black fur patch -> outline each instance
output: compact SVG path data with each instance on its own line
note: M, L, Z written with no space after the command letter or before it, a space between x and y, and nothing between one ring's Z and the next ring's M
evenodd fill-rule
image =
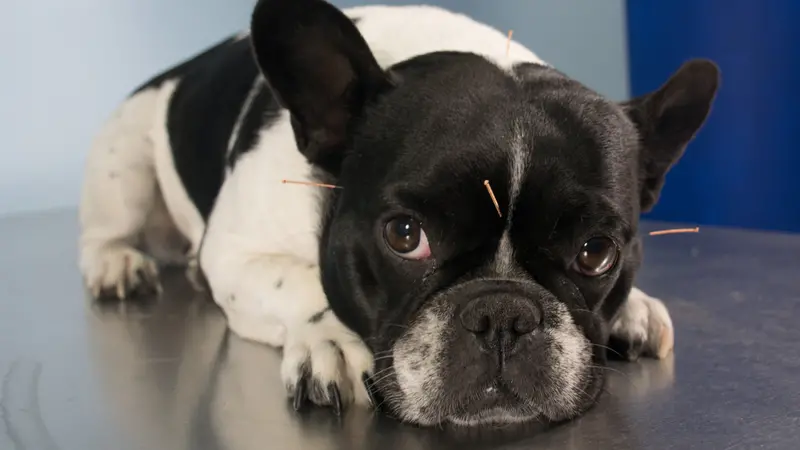
M326 308L314 314L309 318L308 322L314 324L319 322L324 318L325 314L329 312L331 309L330 307L326 307Z
M248 38L230 43L219 51L194 60L182 75L171 102L167 123L175 167L188 194L204 219L209 215L224 178L225 158L231 134L244 102L258 74Z

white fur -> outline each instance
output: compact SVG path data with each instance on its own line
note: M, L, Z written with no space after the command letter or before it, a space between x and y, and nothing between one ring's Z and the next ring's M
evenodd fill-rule
M253 83L238 116L228 142L226 157L232 153L234 146L239 135L241 126L247 113L248 112L253 101L262 88L265 81L263 77L258 76Z
M493 267L498 276L508 276L515 272L516 268L514 261L514 250L510 238L509 232L505 231L502 235L498 245L498 247L494 257Z
M511 153L509 160L511 179L509 183L510 190L509 195L509 202L506 221L510 227L513 216L514 208L527 172L530 155L530 151L525 145L525 139L526 135L524 127L521 123L515 123L510 149Z
M674 346L674 328L668 310L661 300L648 295L639 289L634 287L631 291L627 300L612 324L611 334L628 342L642 342L642 354L662 359L670 354Z
M317 249L317 231L320 218L316 207L319 193L314 188L280 183L282 179L310 181L310 167L296 147L288 115L285 111L273 126L260 133L256 150L246 153L224 183L209 221L200 259L214 298L226 313L231 329L244 338L284 347L282 375L288 387L296 384L302 364L309 363L316 378L325 385L332 379L337 380L344 397L349 391L357 402L364 403L369 399L361 381L362 374L372 372L372 358L365 345L330 313L320 323L309 323L309 318L329 306L320 282ZM340 362L345 364L345 373L339 373ZM342 352L331 346L332 341Z
M126 286L134 286L141 282L136 274L139 269L154 271L156 267L151 260L135 248L139 244L149 216L157 206L156 198L158 191L156 184L152 142L149 133L153 126L153 115L158 99L158 92L146 92L132 98L119 107L93 142L87 161L79 214L81 227L79 264L87 285L96 296L102 289L114 291L124 296L126 292Z
M529 151L525 146L524 140L526 135L523 126L519 123L515 123L509 150L509 171L511 175L509 182L509 201L505 213L506 228L501 238L494 259L495 270L502 276L510 275L514 270L514 250L510 238L509 231L512 222L515 205L523 184L527 170L530 156Z
M424 425L434 424L437 418L424 416L423 412L425 407L437 399L437 395L442 389L445 381L442 377L440 366L444 363L445 339L444 335L453 311L452 305L437 304L425 311L393 347L392 356L394 363L394 374L400 389L403 394L402 398L386 399L394 405L402 404L402 408L397 411L403 419ZM387 372L375 381L379 383L393 374ZM419 350L425 345L430 349L427 355Z
M527 62L546 64L539 57L522 45L512 40L507 52L508 37L505 33L465 16L438 7L421 5L393 7L381 6L365 6L351 8L344 10L347 16L360 18L358 28L369 44L379 64L385 67L421 54L444 50L472 52L482 55L505 68L511 67L514 63Z
M559 326L555 327L545 327L544 332L553 342L558 344L559 351L554 350L554 357L549 361L558 377L556 381L559 389L545 405L541 405L543 414L552 420L560 420L573 413L578 406L582 395L586 395L580 387L580 383L585 376L591 362L592 352L590 343L574 323L567 307L561 301L545 304L545 315L557 317Z

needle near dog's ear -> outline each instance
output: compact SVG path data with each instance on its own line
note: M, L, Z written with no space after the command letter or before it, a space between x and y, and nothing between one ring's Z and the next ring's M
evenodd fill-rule
M692 233L698 233L700 229L699 230L699 226L694 228L668 229L664 230L653 231L648 234L651 236L655 236L671 234Z

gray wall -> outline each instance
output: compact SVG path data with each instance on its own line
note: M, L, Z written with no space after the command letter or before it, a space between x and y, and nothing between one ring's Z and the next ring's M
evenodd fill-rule
M0 72L0 133L3 137L0 153L0 214L77 205L85 155L93 134L117 103L134 87L156 72L246 26L253 0L4 0L0 9L0 52L3 68ZM502 30L513 29L515 38L564 71L603 93L618 99L626 97L628 91L623 0L431 0L430 2L469 14ZM365 4L363 0L333 0L339 7ZM383 4L412 4L426 1L382 0Z

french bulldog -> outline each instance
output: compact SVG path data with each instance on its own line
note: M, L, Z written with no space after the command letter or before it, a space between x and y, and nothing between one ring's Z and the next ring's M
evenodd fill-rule
M158 289L158 270L163 264L182 263L201 275L233 332L242 338L282 348L281 376L296 408L311 404L331 407L337 414L349 406L377 406L405 422L423 426L559 422L579 416L596 402L602 390L608 356L665 358L673 348L673 327L665 304L633 286L643 256L637 230L640 214L656 204L668 170L678 160L709 114L719 83L719 70L711 60L688 60L656 91L624 102L613 102L554 68L502 32L463 15L430 6L368 6L341 10L322 0L260 0L254 10L249 30L223 41L147 82L125 99L97 136L88 155L80 209L80 267L91 295L130 298Z

